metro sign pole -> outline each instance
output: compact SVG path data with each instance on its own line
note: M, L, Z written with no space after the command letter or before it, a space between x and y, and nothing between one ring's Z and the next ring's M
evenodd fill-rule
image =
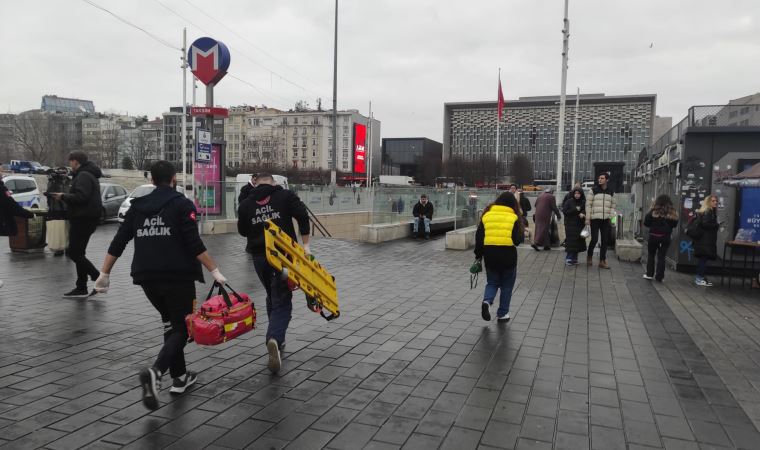
M192 108L192 114L205 113L207 128L211 138L211 147L207 155L203 154L204 158L199 158L200 153L198 148L194 148L195 162L200 163L206 173L213 178L212 183L219 183L219 187L213 186L210 191L206 182L201 199L201 203L204 211L211 210L211 214L222 214L223 203L219 194L224 188L223 183L225 179L225 160L223 136L214 136L215 127L214 120L216 116L226 117L228 110L214 107L214 88L227 73L230 63L230 53L225 44L209 37L202 37L195 40L190 47L187 53L188 64L194 76L206 85L206 108ZM209 191L213 192L214 198L213 206L208 206ZM194 182L198 181L194 170ZM217 199L222 205L216 205ZM216 150L216 158L212 157Z

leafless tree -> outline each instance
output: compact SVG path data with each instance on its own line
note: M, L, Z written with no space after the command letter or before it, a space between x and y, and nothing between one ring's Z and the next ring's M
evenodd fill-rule
M520 186L533 183L534 179L534 172L532 163L527 156L520 154L515 156L510 165L509 169L510 175L514 178L515 184Z
M40 111L31 111L16 115L14 122L14 132L13 136L15 144L21 149L28 158L34 161L47 162L53 146L54 146L54 135L49 116Z
M148 169L150 165L150 161L156 157L158 148L157 150L155 143L150 140L142 131L138 130L135 133L125 133L119 146L124 150L124 155L130 158L134 164L136 169L143 170Z

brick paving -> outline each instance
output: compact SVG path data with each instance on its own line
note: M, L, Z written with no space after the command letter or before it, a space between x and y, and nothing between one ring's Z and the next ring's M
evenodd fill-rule
M565 267L561 252L522 250L510 324L485 323L480 317L481 286L470 291L467 271L473 254L443 250L443 240L396 242L376 247L338 240L317 240L311 247L338 280L343 316L330 324L307 310L298 292L280 376L267 374L263 330L266 325L262 292L239 236L207 236L206 243L235 288L251 293L259 309L259 330L217 348L187 347L190 368L200 372L200 383L178 399L161 392L162 408L150 414L141 404L136 371L153 361L161 341L161 324L150 304L128 278L129 249L114 271L110 293L86 300L63 300L57 295L73 286L74 264L51 255L17 255L8 253L6 240L0 240L0 276L7 284L0 291L0 306L6 318L0 332L0 448L85 448L198 448L389 449L393 448L644 449L758 448L760 338L756 290L726 289L696 290L688 276L669 272L663 285L641 279L641 266L611 260L611 271ZM95 234L90 250L97 265L116 225L106 225Z

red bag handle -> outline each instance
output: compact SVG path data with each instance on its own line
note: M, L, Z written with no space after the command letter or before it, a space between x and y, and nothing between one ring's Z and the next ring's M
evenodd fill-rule
M225 286L236 296L239 301L243 298L228 284L223 285L215 281L214 281L208 294L206 300L211 299L215 287L218 287L218 295L221 295L225 303L228 308L234 307L225 288Z

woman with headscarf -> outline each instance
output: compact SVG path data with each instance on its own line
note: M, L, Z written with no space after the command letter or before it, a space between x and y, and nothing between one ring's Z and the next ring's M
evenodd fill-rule
M585 206L586 202L582 188L574 188L565 199L562 209L565 219L564 225L565 231L566 266L578 265L578 253L586 251L586 243L585 238L581 237L581 233L584 227L586 212Z
M533 244L531 246L534 250L539 251L541 246L546 250L551 250L551 228L552 214L556 215L557 221L561 220L561 214L557 206L555 197L550 189L546 189L537 199L535 205L535 213L533 217L535 224L535 235Z

